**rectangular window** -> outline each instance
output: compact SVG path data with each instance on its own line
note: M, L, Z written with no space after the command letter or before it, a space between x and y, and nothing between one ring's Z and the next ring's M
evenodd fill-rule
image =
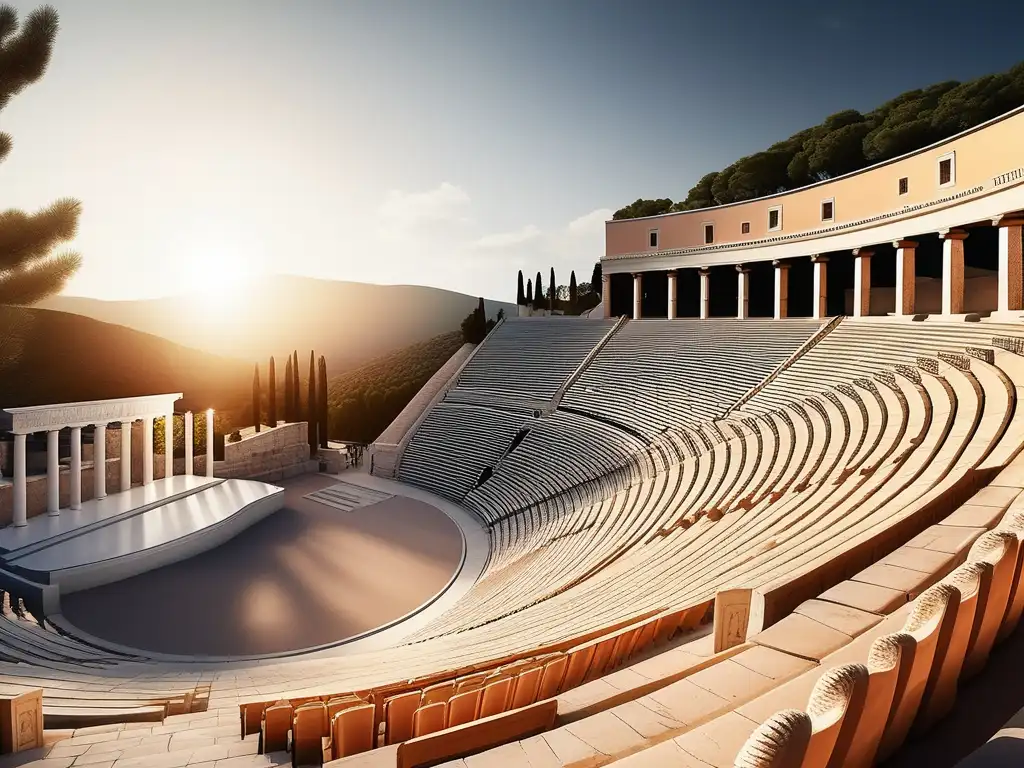
M899 179L899 195L904 195L908 194L909 188L909 181L908 177L903 177Z
M649 230L649 249L657 249L659 246L659 232L657 229Z
M705 244L712 244L714 241L714 225L710 223L704 223L704 240Z
M828 200L822 201L821 208L821 218L822 222L829 222L834 220L834 199L830 199Z
M938 186L943 188L955 185L955 153L951 153L941 156L938 160Z
M781 206L768 209L768 231L779 231L782 227L782 210Z
M750 222L743 222L741 225L741 234L750 234Z

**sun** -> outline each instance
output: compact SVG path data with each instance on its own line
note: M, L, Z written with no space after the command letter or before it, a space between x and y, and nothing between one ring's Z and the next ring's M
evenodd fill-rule
M254 270L238 251L224 247L195 249L182 263L182 275L186 284L185 294L208 314L224 314L236 311L241 305L247 289L254 279Z

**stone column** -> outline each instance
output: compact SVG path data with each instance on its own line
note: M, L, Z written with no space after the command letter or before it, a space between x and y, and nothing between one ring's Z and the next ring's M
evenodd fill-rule
M121 428L120 473L120 489L122 492L131 489L131 466L132 462L131 449L131 433L132 421L122 421L120 424Z
M194 432L193 415L191 411L186 411L184 418L184 459L185 463L184 472L187 476L194 474L194 462L193 458L194 452Z
M47 514L53 516L59 514L59 446L58 442L59 430L48 430L47 435Z
M677 273L674 269L668 272L668 319L675 319L678 317L677 310Z
M607 274L602 274L602 300L605 318L610 318L611 316L612 303L611 298L611 276ZM190 474L190 470L185 473Z
M993 219L993 224L999 227L998 236L998 297L997 312L1018 312L1024 308L1022 292L1022 226L1024 226L1024 216L1019 214L1015 216L1004 216Z
M870 260L874 251L866 248L855 248L853 252L855 269L854 278L853 317L864 317L870 315L871 264Z
M736 268L738 275L737 283L738 291L737 319L747 319L749 316L749 279L750 269L742 265L737 265Z
M165 415L164 446L165 468L165 479L174 476L174 457L173 453L174 439L174 417L173 412Z
M790 265L782 261L776 260L772 262L775 269L775 286L774 309L774 319L778 320L788 318L788 276Z
M82 485L81 481L82 459L81 427L71 427L70 444L70 467L69 492L70 510L80 510L82 501Z
M634 288L633 297L633 319L642 319L642 273L633 273L633 284Z
M710 315L710 269L706 267L699 268L700 284L700 319L708 319Z
M897 240L892 242L896 250L896 260L895 315L899 317L915 314L916 294L915 266L917 242L909 240Z
M106 498L106 459L105 455L106 439L106 424L98 424L95 426L93 451L94 463L94 499Z
M214 409L208 409L206 413L206 447L207 451L206 460L206 476L211 478L213 477L214 451Z
M26 446L27 434L14 434L13 477L13 526L22 527L27 524L27 485L26 462Z
M955 315L964 313L964 250L963 241L967 238L967 233L961 230L945 230L939 233L942 239L943 249L943 260L942 315Z
M827 271L828 257L824 255L813 255L811 259L813 267L813 300L812 315L814 319L822 320L827 316Z
M154 441L154 420L152 416L145 416L143 420L143 485L147 485L153 483Z

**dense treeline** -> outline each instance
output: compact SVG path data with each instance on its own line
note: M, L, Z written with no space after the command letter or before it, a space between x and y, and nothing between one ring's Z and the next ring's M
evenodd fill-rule
M702 208L745 200L794 189L857 170L907 153L952 136L1024 104L1024 61L1004 73L988 75L963 83L949 81L906 92L866 114L853 110L845 110L829 116L821 124L804 130L762 151L740 159L720 171L705 174L689 191L685 199L675 202L667 198L653 200L639 199L615 212L613 219L627 219Z
M328 391L330 436L341 440L370 443L382 432L429 379L463 344L461 330L441 335L377 359L330 380Z

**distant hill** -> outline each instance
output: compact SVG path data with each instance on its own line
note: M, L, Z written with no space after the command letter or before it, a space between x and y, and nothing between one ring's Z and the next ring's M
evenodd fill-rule
M248 363L217 356L179 345L150 334L72 314L43 309L0 307L0 408L125 397L182 391L186 397L176 405L178 409L204 410L210 406L223 411L244 412L251 390L252 368ZM15 343L11 344L12 328Z
M436 336L426 342L415 344L375 360L347 373L330 379L329 386L330 438L370 443L383 431L430 378L464 344L460 331Z
M56 296L42 303L41 307L69 312L161 336L176 343L212 353L263 363L271 354L283 359L291 350L313 350L326 356L330 374L339 373L374 358L459 328L462 320L477 306L478 297L422 286L386 286L288 276L275 276L260 280L236 294L226 285L224 307L213 308L191 297L130 301L104 301L76 297ZM486 300L487 315L493 318L502 307L511 317L517 313L513 304Z

